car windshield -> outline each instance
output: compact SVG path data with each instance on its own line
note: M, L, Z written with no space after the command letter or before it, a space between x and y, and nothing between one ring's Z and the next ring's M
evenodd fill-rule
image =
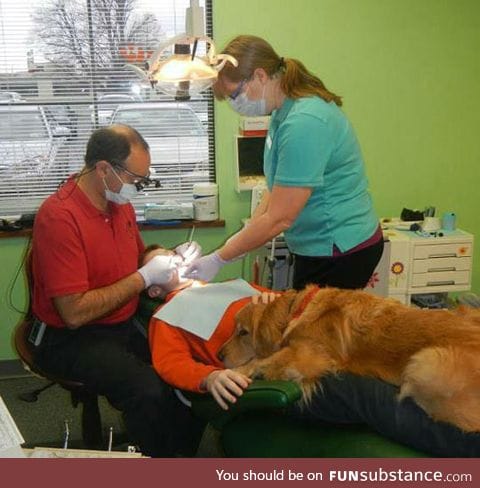
M14 92L0 92L0 102L17 102L22 100L19 94Z
M127 96L117 96L113 95L115 96L109 96L101 97L97 100L101 103L104 102L120 102L131 101L135 100L131 97Z
M38 111L24 111L20 112L8 111L6 112L0 112L0 139L19 140L47 138L49 137L48 131L40 112Z
M174 108L143 109L137 108L126 110L118 110L115 115L113 122L123 124L129 125L136 128L144 137L172 137L193 136L203 135L204 131L203 127L200 121L192 111Z

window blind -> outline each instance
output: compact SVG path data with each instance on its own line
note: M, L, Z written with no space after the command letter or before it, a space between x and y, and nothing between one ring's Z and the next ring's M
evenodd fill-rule
M61 182L82 168L87 141L93 129L115 123L130 124L142 134L150 146L152 165L161 184L160 188L146 188L133 202L140 216L145 204L169 200L190 201L194 182L215 181L213 118L213 98L210 90L185 102L178 102L160 93L139 78L130 65L142 66L159 43L185 31L185 14L190 0L36 0L0 0L0 215L8 216L34 212L45 198L56 190ZM212 36L211 0L199 2L205 9L206 35Z

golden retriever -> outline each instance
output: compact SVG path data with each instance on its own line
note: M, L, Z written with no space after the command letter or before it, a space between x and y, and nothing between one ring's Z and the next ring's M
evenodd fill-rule
M410 397L434 419L452 423L466 431L480 431L480 313L464 307L454 311L417 309L401 304L396 300L378 297L362 291L346 290L310 286L299 292L289 290L270 304L248 304L236 315L236 329L232 337L220 350L219 355L227 368L235 368L251 377L293 380L301 384L307 403L322 376L328 373L345 372L376 377L400 387L399 399Z

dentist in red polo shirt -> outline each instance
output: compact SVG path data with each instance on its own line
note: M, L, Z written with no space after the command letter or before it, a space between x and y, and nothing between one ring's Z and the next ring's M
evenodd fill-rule
M150 157L148 144L136 130L128 126L118 125L95 130L88 141L84 168L70 178L59 190L44 201L37 214L33 231L31 266L33 280L32 311L35 318L35 328L41 332L31 340L36 343L35 362L46 372L59 377L82 382L94 392L105 396L113 406L122 411L131 442L137 443L144 454L157 457L191 454L188 443L184 444L181 435L188 438L189 412L181 410L170 388L162 381L151 367L147 343L135 327L131 319L137 307L139 293L152 284L160 285L169 281L178 263L188 253L199 255L199 246L195 243L179 246L177 255L157 256L139 269L139 258L144 248L130 200L140 188L150 183Z

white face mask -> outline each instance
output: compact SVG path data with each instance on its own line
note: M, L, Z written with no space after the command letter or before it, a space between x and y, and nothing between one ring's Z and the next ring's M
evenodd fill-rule
M128 183L124 183L112 167L112 170L118 179L121 181L122 185L118 193L114 192L109 189L105 179L103 180L105 187L105 196L107 200L120 205L126 204L130 202L137 194L137 189L135 185Z
M258 100L251 100L247 97L246 93L241 93L234 99L228 98L228 102L233 109L240 114L246 116L261 116L268 115L266 104L265 93L266 85L264 85L263 90L262 98Z

